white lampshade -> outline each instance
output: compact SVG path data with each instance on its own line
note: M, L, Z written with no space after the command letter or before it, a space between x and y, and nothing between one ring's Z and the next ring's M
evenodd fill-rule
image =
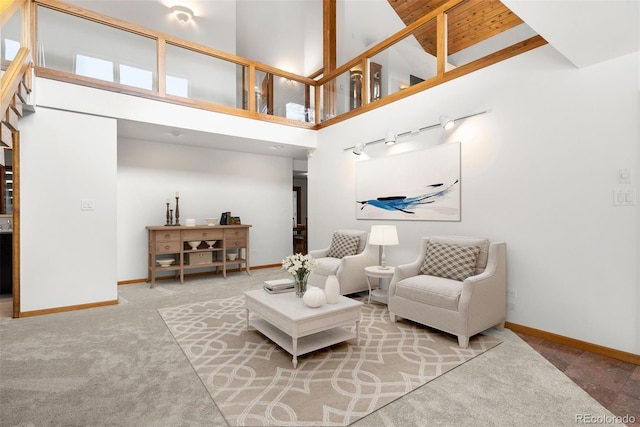
M380 269L388 269L386 262L385 246L394 245L398 245L399 243L396 227L391 225L378 225L372 226L368 244L374 245L378 245L381 247L380 262Z
M386 246L393 245L398 245L399 243L396 226L390 225L375 225L372 226L369 240L369 244Z

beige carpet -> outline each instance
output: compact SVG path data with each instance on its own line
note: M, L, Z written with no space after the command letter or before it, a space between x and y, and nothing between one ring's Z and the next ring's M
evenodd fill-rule
M315 425L348 425L501 343L497 337L481 335L472 338L468 349L459 348L455 337L418 325L406 322L391 323L385 306L376 304L363 305L360 329L360 346L350 341L299 357L298 368L293 370L290 355L255 330L246 331L246 314L243 295L234 297L159 309L160 314L228 423L233 426L246 425L310 426Z

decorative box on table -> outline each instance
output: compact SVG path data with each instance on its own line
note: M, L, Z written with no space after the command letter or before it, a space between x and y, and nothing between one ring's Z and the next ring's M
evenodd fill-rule
M212 263L212 252L196 252L194 253L187 253L185 262L189 265L203 265Z

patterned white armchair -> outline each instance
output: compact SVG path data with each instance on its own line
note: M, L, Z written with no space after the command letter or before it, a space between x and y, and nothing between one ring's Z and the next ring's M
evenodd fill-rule
M368 244L368 232L360 230L337 230L333 234L330 246L324 249L312 250L308 252L317 262L318 266L310 275L308 279L308 285L323 288L327 277L331 275L336 275L340 285L340 293L344 295L369 290L364 272L365 267L378 264L378 248Z
M395 273L390 284L388 306L392 322L401 317L450 333L457 336L460 347L467 348L470 337L491 327L503 328L506 315L506 244L502 242L491 242L485 239L456 236L435 236L422 238L421 252L413 263L396 267Z

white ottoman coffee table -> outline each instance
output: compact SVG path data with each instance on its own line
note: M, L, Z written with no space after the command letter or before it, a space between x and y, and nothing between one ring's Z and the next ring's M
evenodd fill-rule
M295 296L295 292L290 292L275 294L270 294L261 289L244 292L247 315L247 330L251 326L270 339L293 356L292 361L294 370L297 366L297 356L305 354L349 339L356 338L356 345L359 345L359 324L361 317L361 302L341 296L337 304L325 304L316 308L307 307L301 298ZM355 323L355 333L342 327ZM257 317L251 318L250 313L254 313Z

